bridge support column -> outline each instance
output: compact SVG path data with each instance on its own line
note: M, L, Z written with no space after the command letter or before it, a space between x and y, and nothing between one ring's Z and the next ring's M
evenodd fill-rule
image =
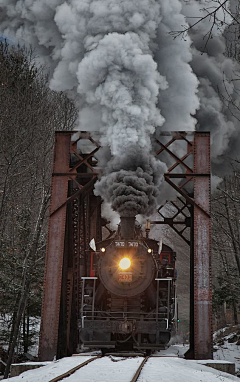
M196 204L194 206L194 258L193 262L194 270L194 359L212 359L212 296L211 273L211 231L210 208L210 134L196 133L194 140L194 172L198 174L194 179L194 199Z

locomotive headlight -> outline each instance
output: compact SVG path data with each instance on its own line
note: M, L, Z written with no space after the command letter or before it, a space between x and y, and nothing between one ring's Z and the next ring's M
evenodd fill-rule
M100 251L104 253L106 250L107 249L103 247L99 249L102 250Z
M147 252L150 253L152 253L152 249L148 248Z
M131 260L129 258L125 257L126 258L122 258L119 263L119 267L123 270L127 270L131 265Z

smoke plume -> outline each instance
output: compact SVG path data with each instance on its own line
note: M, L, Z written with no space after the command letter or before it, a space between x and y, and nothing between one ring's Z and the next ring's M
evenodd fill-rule
M152 155L148 155L135 146L129 148L129 154L121 157L114 157L112 161L109 162L106 173L108 175L103 176L96 186L96 193L99 195L106 195L106 200L111 201L112 208L122 216L135 216L139 214L149 216L156 211L156 201L159 195L159 191L162 180L162 174L167 170L165 165L159 161L156 160Z
M191 39L186 35L184 39L180 37L175 39L171 36L171 32L177 30L181 30L183 25L186 24L185 18L182 13L182 7L180 1L171 0L169 1L161 1L161 10L162 20L158 27L157 37L158 47L156 51L155 57L158 64L159 71L165 76L168 83L168 88L160 94L158 106L159 106L164 117L165 121L163 128L166 131L194 131L196 123L195 112L199 108L198 87L198 80L190 65L192 60Z
M137 214L148 215L153 212L160 197L159 192L163 174L167 166L154 158L152 152L151 136L157 136L160 130L192 130L196 129L212 131L212 155L215 163L220 163L222 155L230 150L236 140L236 120L226 99L239 103L238 88L240 81L232 81L232 77L238 70L238 65L225 55L226 47L225 41L217 25L212 28L213 39L209 39L206 50L203 49L206 39L206 31L209 27L209 18L204 20L191 30L189 35L173 39L170 32L182 29L183 24L187 27L199 16L204 16L209 8L216 6L216 2L207 0L191 0L187 2L178 0L58 0L0 0L0 31L5 36L26 41L34 46L42 60L51 71L50 87L55 90L67 92L74 99L79 110L78 130L101 131L101 146L110 148L111 159L101 157L102 163L107 163L102 177L96 186L96 192L121 215L129 216ZM218 14L218 20L231 23L220 10ZM232 0L231 7L236 6L236 0Z
M232 19L228 13L221 7L216 15L217 21L213 25L213 18L207 17L190 30L190 35L193 45L191 50L193 55L191 66L199 81L198 94L200 106L196 113L197 125L198 130L211 132L211 152L213 164L222 166L223 158L224 154L234 155L234 143L237 139L239 145L238 133L240 112L234 105L239 106L240 96L240 81L236 79L239 78L239 63L228 57L227 40L225 35L231 27ZM209 12L216 8L216 1L198 1L189 0L183 7L183 12L187 17L190 26L196 22L196 17L204 17ZM233 12L236 7L235 0L229 2ZM211 31L211 36L207 33Z

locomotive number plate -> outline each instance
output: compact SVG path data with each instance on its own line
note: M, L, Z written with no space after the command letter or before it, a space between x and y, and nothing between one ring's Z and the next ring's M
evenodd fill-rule
M138 247L138 242L136 241L128 241L128 247Z
M121 282L132 282L132 273L130 272L121 272L123 273L119 273L119 276L118 281Z
M115 241L115 247L125 247L125 241Z

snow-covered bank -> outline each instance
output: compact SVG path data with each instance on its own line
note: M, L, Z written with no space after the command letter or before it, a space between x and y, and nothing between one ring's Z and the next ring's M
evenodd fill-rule
M220 330L214 334L214 343L215 341L214 350L214 360L223 360L235 363L236 369L236 374L240 377L240 328L236 326L237 327L227 327Z

